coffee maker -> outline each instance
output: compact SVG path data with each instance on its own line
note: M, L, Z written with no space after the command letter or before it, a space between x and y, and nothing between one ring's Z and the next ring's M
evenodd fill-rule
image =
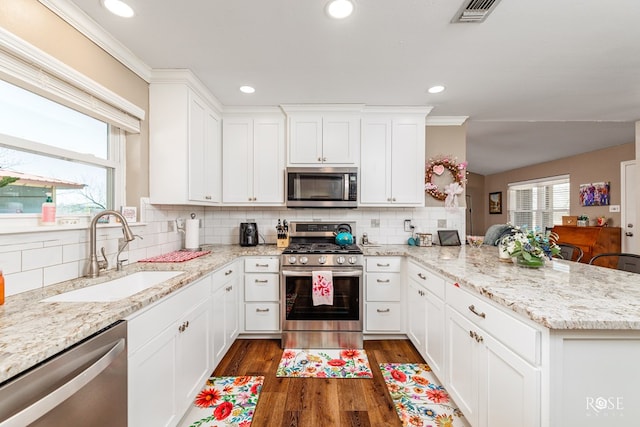
M258 232L257 223L253 222L245 222L240 224L239 233L239 242L240 246L256 246L258 243Z

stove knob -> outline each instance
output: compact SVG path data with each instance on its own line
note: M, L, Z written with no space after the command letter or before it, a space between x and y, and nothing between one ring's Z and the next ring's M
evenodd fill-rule
M327 258L324 256L320 256L318 259L319 264L325 264L327 262Z
M357 257L353 256L349 257L349 260L348 260L350 264L355 264L357 261Z
M299 261L300 261L301 264L307 264L308 260L309 259L305 256L304 256L302 257L301 257Z
M339 264L343 264L345 261L346 260L344 256L339 256L338 258L337 256L336 262Z
M288 259L289 264L295 264L296 262L296 257L294 256L290 256Z

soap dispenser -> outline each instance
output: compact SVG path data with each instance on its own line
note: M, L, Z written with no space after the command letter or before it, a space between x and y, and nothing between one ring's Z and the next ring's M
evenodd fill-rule
M42 208L41 223L44 225L56 225L56 206L52 199L51 195L52 193L47 192L46 195L47 196L46 201L42 204Z

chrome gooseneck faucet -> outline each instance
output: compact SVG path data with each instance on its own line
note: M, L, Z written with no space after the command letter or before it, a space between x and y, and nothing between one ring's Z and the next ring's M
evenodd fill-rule
M108 267L107 259L104 250L104 246L101 250L103 260L99 261L97 257L96 238L96 232L98 219L106 215L114 215L121 221L124 238L127 243L133 241L136 237L131 230L125 218L118 212L114 210L104 210L106 211L99 212L93 219L90 226L90 252L87 276L93 278L98 277L100 272Z

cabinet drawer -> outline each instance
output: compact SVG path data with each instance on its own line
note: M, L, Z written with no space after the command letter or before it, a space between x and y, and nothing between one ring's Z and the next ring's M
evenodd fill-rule
M407 269L408 278L413 279L422 286L444 301L445 298L445 280L441 277L414 263L410 262Z
M276 302L268 302L264 303L249 303L245 304L245 331L279 331L279 304Z
M401 272L401 266L402 258L398 257L366 257L366 272Z
M213 287L214 290L218 288L221 285L236 277L240 273L239 270L240 264L233 262L219 269L212 273Z
M279 273L279 258L249 258L245 260L245 273L262 272Z
M270 301L279 302L279 274L266 273L264 274L246 274L244 282L245 284L245 301Z
M401 277L400 273L366 273L366 301L401 301Z
M401 332L401 308L400 303L394 302L381 302L379 303L369 303L365 304L366 307L365 330L373 332L377 331L392 332Z
M454 285L449 285L447 288L446 303L456 310L473 323L491 335L500 342L531 363L540 364L540 345L541 333L533 327L522 322L513 315L508 314L480 298Z
M210 275L169 296L161 300L156 304L150 306L139 314L135 313L131 316L127 318L128 322L128 353L132 354L144 344L154 337L158 335L166 328L179 320L191 309L210 297Z

